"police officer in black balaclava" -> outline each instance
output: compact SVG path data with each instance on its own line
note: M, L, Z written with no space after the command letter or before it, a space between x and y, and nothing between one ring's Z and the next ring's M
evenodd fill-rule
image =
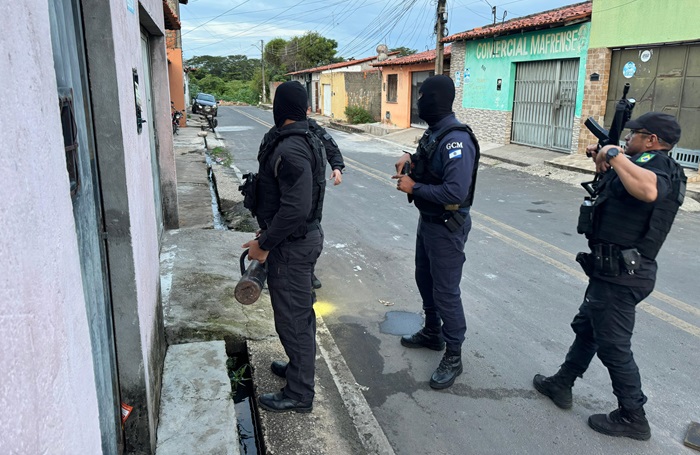
M313 305L311 283L313 269L323 247L323 233L320 222L325 184L325 156L319 139L309 132L306 119L307 97L305 89L297 82L285 82L277 88L273 105L273 113L278 135L258 156L259 166L255 211L261 230L259 236L242 246L249 249L248 257L268 264L267 282L274 314L275 327L289 360L272 362L271 371L286 380L286 385L280 392L262 394L257 400L263 409L274 412L294 411L311 412L314 397L315 343L316 321Z
M328 164L331 169L330 179L336 186L342 183L342 172L345 167L342 154L337 143L327 131L312 118L307 116L312 112L310 106L306 111L309 131L317 137L321 142L325 149ZM277 125L273 125L264 136L259 149L260 154L277 139L279 132ZM312 286L314 290L322 287L322 283L313 273L312 276ZM286 115L280 112L278 117L283 117Z
M420 87L418 105L419 115L429 126L420 141L415 154L405 153L396 164L397 189L411 196L420 213L417 232L415 263L415 279L421 296L425 319L425 326L416 333L401 337L401 345L410 348L426 348L438 351L447 350L430 380L430 386L435 389L443 389L451 386L462 371L461 348L465 338L466 324L460 293L460 284L465 257L464 248L471 226L470 210L473 200L479 156L478 142L470 128L456 119L451 107L455 97L455 88L451 79L443 75L429 77ZM401 174L406 162L411 163L410 175Z

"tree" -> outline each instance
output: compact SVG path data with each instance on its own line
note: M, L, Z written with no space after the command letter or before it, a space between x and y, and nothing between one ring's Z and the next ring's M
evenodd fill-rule
M390 49L389 52L394 52L398 51L399 53L397 57L402 57L415 54L418 50L408 48L401 46L403 47L398 47Z
M307 32L303 35L293 37L289 41L279 38L270 41L265 47L265 57L266 67L270 69L273 78L275 74L291 72L343 61L344 59L335 55L337 51L337 41L326 38L315 32Z
M280 56L284 53L285 48L287 44L287 41L281 38L277 38L272 40L265 44L264 51L264 57L265 65L269 67L280 67L282 64Z
M260 59L248 59L245 55L215 56L203 55L205 56L197 56L187 60L186 65L196 67L197 71L193 73L195 79L200 79L208 75L219 77L228 80L250 80L256 68L260 67Z

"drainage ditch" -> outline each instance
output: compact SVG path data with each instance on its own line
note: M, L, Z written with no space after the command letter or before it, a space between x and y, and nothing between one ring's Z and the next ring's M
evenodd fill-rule
M246 343L227 340L227 371L232 390L231 394L234 404L240 454L245 455L262 455L266 453L258 411L256 406L252 375ZM215 175L212 168L213 162L209 154L205 154L210 191L212 199L213 227L218 230L229 230L226 217L221 214L221 200L218 192Z
M208 154L205 154L207 166L207 171L212 202L213 222L214 229L219 230L228 230L228 226L224 222L220 208L220 200L216 184L216 177L213 171L212 166L213 162Z
M257 407L255 403L255 398L249 359L245 345L230 355L227 361L228 374L231 381L232 393L237 421L236 425L238 432L240 453L244 455L262 455L266 453Z

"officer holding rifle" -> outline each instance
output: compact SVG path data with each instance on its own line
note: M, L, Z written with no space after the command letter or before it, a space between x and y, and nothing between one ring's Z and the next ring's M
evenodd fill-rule
M558 372L552 376L536 375L533 380L534 387L562 409L572 408L572 388L576 379L582 376L596 353L608 371L619 408L607 414L597 414L589 417L588 424L594 431L613 436L622 436L646 441L652 436L643 406L648 401L642 390L639 371L631 350L631 339L634 327L636 306L654 290L657 268L656 257L670 229L685 194L685 177L682 168L667 154L681 138L681 128L674 117L666 113L650 112L626 124L630 131L625 137L625 148L619 147L616 140L601 148L595 144L586 149L595 162L597 172L603 176L594 182L593 189L581 209L578 232L586 235L591 253L579 253L577 258L590 280L581 306L571 325L576 336Z

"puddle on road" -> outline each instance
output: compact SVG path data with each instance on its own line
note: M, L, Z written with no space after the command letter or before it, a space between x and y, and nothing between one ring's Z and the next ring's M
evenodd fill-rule
M386 319L382 322L380 324L379 328L381 333L395 335L403 335L412 334L420 330L423 325L423 318L421 315L414 313L402 311L391 311L386 313Z

